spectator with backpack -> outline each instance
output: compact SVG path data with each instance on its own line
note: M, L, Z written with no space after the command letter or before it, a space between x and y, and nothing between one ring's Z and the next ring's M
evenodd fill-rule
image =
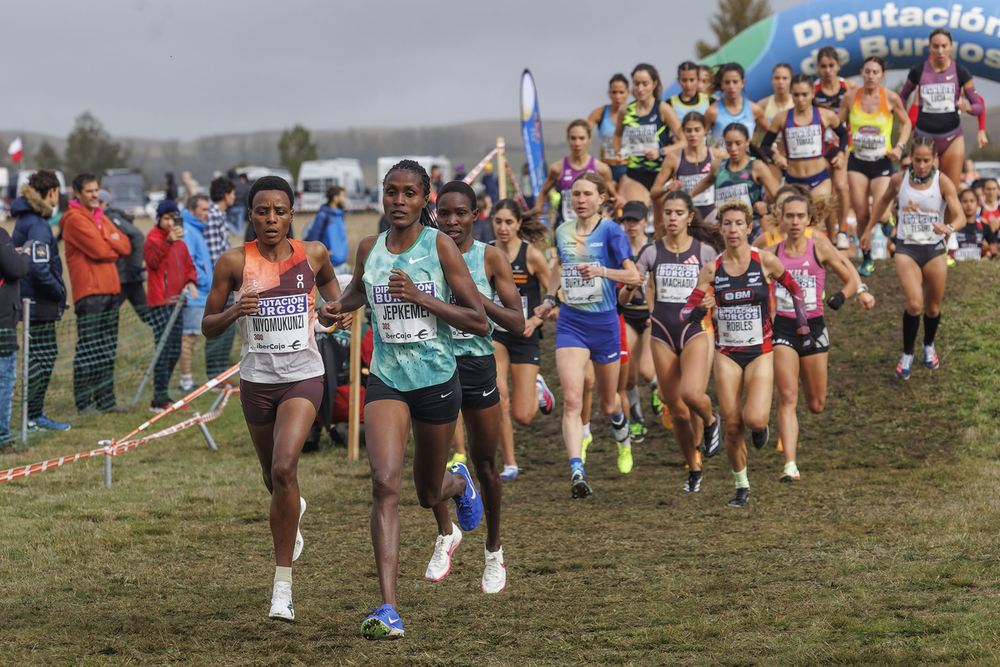
M310 226L308 234L304 240L322 242L328 250L336 274L349 274L353 271L347 263L349 251L344 210L346 199L346 192L341 186L333 185L327 189L327 203L320 208Z

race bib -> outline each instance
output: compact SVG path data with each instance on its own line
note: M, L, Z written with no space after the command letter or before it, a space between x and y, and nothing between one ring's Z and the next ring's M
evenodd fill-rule
M575 221L578 217L572 205L571 190L564 190L560 193L561 197L560 201L562 217L564 221Z
M643 157L645 149L659 149L659 140L657 136L657 126L649 123L648 125L630 126L624 128L622 143L622 153L632 156Z
M706 190L692 199L694 205L698 207L712 206L715 202L715 189L714 185L710 185ZM678 175L678 179L682 185L683 191L688 194L704 179L704 174L691 174L687 175Z
M816 277L812 275L803 275L799 276L793 276L794 280L798 284L802 291L806 309L808 311L816 310L817 306L816 295ZM786 288L781 285L777 285L775 293L777 302L777 308L779 312L794 312L794 305L792 297Z
M656 291L656 302L665 303L685 304L696 286L700 268L698 264L661 264L656 267L654 280Z
M584 279L579 272L576 265L562 265L561 284L567 304L577 305L600 302L603 297L601 281L603 278ZM600 268L600 262L592 262L588 265Z
M307 349L310 335L309 325L308 294L295 295L260 299L258 304L259 312L254 315L247 315L249 339L248 350L254 353L290 353Z
M854 156L858 159L871 162L878 160L887 155L886 144L887 138L874 127L865 126L858 129L852 136L852 151Z
M715 202L717 207L730 200L737 199L742 201L752 208L752 203L749 192L749 185L740 183L721 187L715 188Z
M821 126L813 124L808 126L790 127L785 129L785 140L788 159L796 160L817 158L822 156L823 142L823 134Z
M901 212L899 230L897 234L905 243L924 245L935 244L944 237L933 231L933 224L939 221L939 216L935 213Z
M374 285L372 289L372 306L379 329L381 340L386 343L409 343L437 339L437 318L424 308L414 303L397 299L389 295L389 285ZM433 281L415 282L416 288L436 298L436 287Z
M719 340L720 345L730 347L745 347L763 344L761 309L760 305L744 305L742 306L726 306L717 308Z
M958 261L980 261L982 257L982 252L980 247L975 245L963 245L954 251L954 259Z
M600 135L603 154L605 160L612 160L616 159L616 152L614 146L614 134Z
M523 315L525 320L529 319L528 308L528 300L526 296L521 296L521 302ZM499 295L494 295L494 303L499 306L504 307ZM508 332L503 327L496 323L494 323L495 330L503 332Z
M956 85L953 81L952 83L943 83L925 84L920 86L920 92L921 112L935 114L954 113L956 110L955 102L956 92Z

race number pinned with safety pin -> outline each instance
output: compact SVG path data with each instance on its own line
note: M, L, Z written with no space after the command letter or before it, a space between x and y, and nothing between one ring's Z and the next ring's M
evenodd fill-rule
M248 315L249 351L255 353L288 353L301 351L307 348L311 333L309 329L308 294L297 294L293 295L259 299L257 314Z
M372 306L381 339L386 343L409 343L437 339L437 318L426 309L414 303L395 298L389 292L389 285L372 285ZM416 289L436 298L436 286L434 281L413 282Z
M562 264L561 284L568 304L577 305L599 302L603 297L601 285L598 278L584 279L579 271L576 264ZM588 264L596 269L602 268L600 262L592 262Z

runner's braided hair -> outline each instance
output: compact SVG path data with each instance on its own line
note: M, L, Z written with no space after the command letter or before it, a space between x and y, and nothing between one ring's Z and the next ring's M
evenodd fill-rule
M694 205L693 201L689 194L680 190L667 192L663 200L663 204L672 200L679 200L683 202L692 216L687 228L688 234L701 242L711 246L718 252L722 252L725 247L725 242L717 225L709 225L705 223L699 211ZM660 240L665 234L665 223L662 229L657 229L654 236Z
M403 170L413 172L419 176L425 197L431 194L431 188L429 175L423 167L414 160L405 159L398 162L390 168L383 180L383 189L389 175L396 171ZM424 206L421 211L419 223L424 226L427 227L437 228L436 224L432 218L426 206Z
M493 210L494 215L498 210L509 210L520 223L518 233L518 237L531 243L543 242L547 239L549 232L548 227L541 222L537 214L525 213L521 208L518 202L513 198L506 198L499 201L495 206Z

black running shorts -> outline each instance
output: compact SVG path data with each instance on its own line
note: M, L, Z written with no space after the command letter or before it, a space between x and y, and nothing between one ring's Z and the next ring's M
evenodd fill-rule
M499 394L496 381L497 380L496 363L493 355L481 356L467 356L456 357L457 367L462 389L462 408L479 410L493 407L499 403Z
M791 347L797 352L799 357L811 356L829 351L829 333L822 316L811 318L807 320L811 332L816 342L812 349L804 352L801 345L801 337L797 332L797 321L793 318L779 315L775 317L772 332L772 344Z
M429 424L444 424L456 421L462 405L462 389L457 370L450 380L440 384L405 392L390 387L373 373L369 375L365 396L365 405L380 400L396 400L408 404L411 419Z

